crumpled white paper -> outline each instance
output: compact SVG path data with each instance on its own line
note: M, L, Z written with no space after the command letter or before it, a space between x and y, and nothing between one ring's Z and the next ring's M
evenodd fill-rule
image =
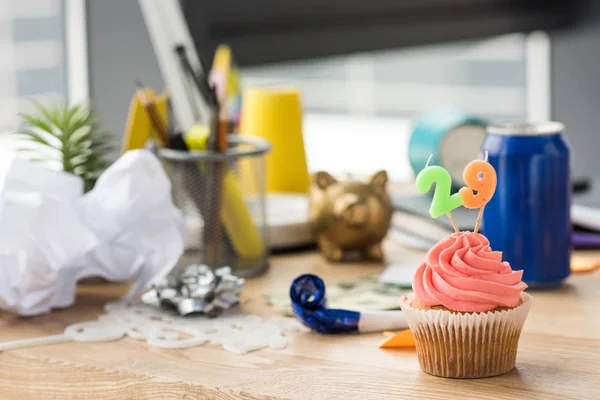
M76 282L86 277L99 276L116 281L135 281L127 297L137 296L154 280L162 279L174 266L185 248L185 227L182 215L172 202L170 182L157 158L146 150L128 151L102 175L91 192L82 196L82 183L80 179L66 173L51 171L14 156L3 156L0 162L0 308L23 315L35 315L49 311L53 308L70 306L74 301Z

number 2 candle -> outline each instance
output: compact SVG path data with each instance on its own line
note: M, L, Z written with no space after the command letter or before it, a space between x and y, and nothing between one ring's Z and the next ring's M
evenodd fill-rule
M450 213L450 212L463 204L463 200L458 193L450 195L451 185L451 176L447 170L440 166L427 166L417 175L416 182L417 190L422 193L427 193L435 182L436 185L432 202L429 209L429 213L433 218L437 218L445 213L450 220L456 232L458 232L458 229Z

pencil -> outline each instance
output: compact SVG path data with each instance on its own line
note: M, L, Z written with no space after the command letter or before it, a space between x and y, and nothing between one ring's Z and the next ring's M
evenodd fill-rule
M152 124L155 135L154 136L161 147L169 147L169 140L168 127L159 112L154 99L149 96L145 91L142 83L139 79L136 80L137 90L137 95Z
M214 193L214 211L213 215L214 219L210 224L211 226L208 243L208 259L217 267L220 243L222 236L220 220L223 200L223 182L227 169L227 161L215 161L213 181ZM214 147L214 151L218 153L225 153L228 148L228 125L226 119L221 116L220 107L216 107L214 114L217 120L213 127L212 131Z

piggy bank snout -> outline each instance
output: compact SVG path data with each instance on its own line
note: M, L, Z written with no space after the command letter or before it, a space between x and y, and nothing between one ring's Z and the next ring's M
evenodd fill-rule
M336 201L334 209L335 214L346 223L352 226L363 226L367 224L370 212L368 203L364 200L360 199L356 194L346 194L337 199Z

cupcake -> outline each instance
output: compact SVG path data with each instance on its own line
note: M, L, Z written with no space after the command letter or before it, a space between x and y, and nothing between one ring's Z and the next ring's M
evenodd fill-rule
M502 254L492 250L486 237L479 233L461 232L446 236L427 253L425 262L418 268L413 281L413 294L402 296L400 303L414 337L420 366L427 374L451 378L479 378L504 374L514 368L521 330L532 303L532 297L523 291L528 287L522 280L523 271L513 271L508 262L502 262Z

